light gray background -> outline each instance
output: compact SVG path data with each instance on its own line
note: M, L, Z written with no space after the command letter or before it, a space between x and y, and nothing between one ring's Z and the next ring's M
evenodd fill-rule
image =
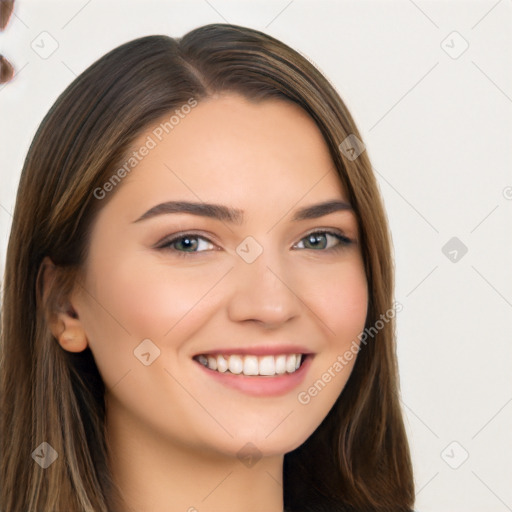
M0 195L0 265L2 272L19 174L30 142L40 121L61 91L92 62L117 45L140 36L159 33L179 37L192 28L211 22L228 22L260 29L286 42L313 61L333 83L355 117L373 163L388 212L396 258L396 299L404 305L397 317L398 350L404 411L414 460L418 512L504 512L512 509L512 403L510 323L512 319L512 179L511 166L512 98L511 1L442 2L422 1L269 1L241 2L214 0L144 2L83 0L62 2L34 1L19 2L7 30L0 35L0 50L16 66L18 74L12 82L0 87L1 190ZM40 55L55 44L59 45L52 55ZM443 247L456 236L455 246ZM462 256L461 243L469 250Z

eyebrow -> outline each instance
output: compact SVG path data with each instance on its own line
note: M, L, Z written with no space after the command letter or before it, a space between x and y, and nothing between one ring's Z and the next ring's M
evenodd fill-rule
M243 210L233 208L222 205L202 202L174 201L169 201L157 205L151 208L133 222L135 223L164 214L183 213L207 217L240 225L243 223L244 215ZM298 209L293 216L292 221L298 221L318 218L334 212L343 211L353 211L352 205L342 200L334 199L320 203L311 205Z

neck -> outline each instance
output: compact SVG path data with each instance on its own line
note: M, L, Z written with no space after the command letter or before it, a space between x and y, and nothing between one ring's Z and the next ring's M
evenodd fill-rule
M120 512L238 512L242 510L246 512L283 512L283 490L282 485L283 455L263 457L255 462L229 454L224 454L178 443L174 440L154 432L131 418L117 405L110 404L107 414L106 435L113 478L121 493L124 504Z

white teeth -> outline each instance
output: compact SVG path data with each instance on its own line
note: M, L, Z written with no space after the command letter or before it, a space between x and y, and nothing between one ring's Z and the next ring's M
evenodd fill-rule
M275 373L278 374L284 374L286 371L286 355L280 355L275 358Z
M217 358L216 358L212 356L208 356L207 359L207 364L205 365L214 370L217 370Z
M221 372L222 373L226 372L228 369L228 363L226 359L221 355L217 357L217 371Z
M259 361L259 374L262 375L267 375L267 376L276 374L275 373L275 361L274 356L270 355L268 356L263 356Z
M293 373L291 372L295 371L296 363L296 356L295 354L291 354L293 355L287 357L286 364L286 371L289 373Z
M244 375L248 375L250 376L254 375L258 375L259 368L258 363L258 358L255 356L245 356L243 366L243 371Z
M287 373L294 373L300 366L303 358L301 354L289 354L257 356L253 355L238 355L235 354L227 356L221 355L216 356L208 355L201 355L197 356L197 361L210 369L224 373L228 371L233 374L241 374L249 376L268 376L281 375Z
M229 371L234 374L238 374L242 373L243 367L243 361L241 357L237 355L231 355L229 358Z

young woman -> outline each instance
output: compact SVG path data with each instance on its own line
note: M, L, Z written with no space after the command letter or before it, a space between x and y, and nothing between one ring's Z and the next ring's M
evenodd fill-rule
M394 338L393 269L387 222L374 176L355 123L335 90L313 65L288 46L254 29L215 23L198 28L178 39L162 36L143 37L116 48L88 68L64 91L43 121L30 148L21 177L7 255L2 317L0 509L4 512L197 512L410 511L414 501L412 467L400 408Z

